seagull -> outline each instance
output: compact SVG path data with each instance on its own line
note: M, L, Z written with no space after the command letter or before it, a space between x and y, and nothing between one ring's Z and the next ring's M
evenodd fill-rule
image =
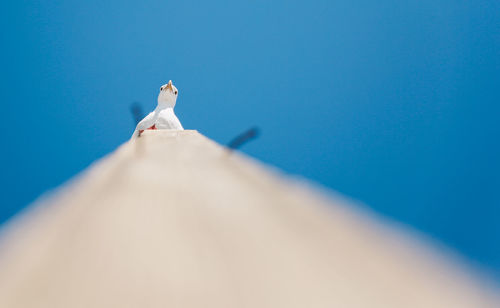
M159 95L158 96L158 104L155 110L147 115L144 119L140 121L137 125L132 138L140 137L143 131L149 129L153 130L160 129L180 130L184 130L180 122L176 116L173 109L174 109L178 95L178 91L171 80L165 85L161 86Z

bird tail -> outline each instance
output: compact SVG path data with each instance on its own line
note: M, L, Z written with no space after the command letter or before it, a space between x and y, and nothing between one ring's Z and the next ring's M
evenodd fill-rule
M139 137L139 130L136 129L130 139L132 140L133 139L137 139L135 138Z

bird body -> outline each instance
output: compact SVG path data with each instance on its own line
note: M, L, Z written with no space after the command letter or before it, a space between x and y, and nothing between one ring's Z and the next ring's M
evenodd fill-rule
M151 129L160 129L183 130L183 127L176 115L175 116L174 109L178 93L177 89L170 80L169 83L160 88L160 93L158 97L158 105L154 111L150 113L142 120L138 123L133 135L132 138L140 136L144 130Z

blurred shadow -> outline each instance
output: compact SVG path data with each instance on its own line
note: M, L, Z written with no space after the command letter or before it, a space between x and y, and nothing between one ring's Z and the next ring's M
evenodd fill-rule
M260 133L260 131L258 127L253 127L232 139L228 144L228 148L232 150L240 148L241 146L249 141L258 137Z
M130 106L130 110L131 112L136 125L141 121L144 116L144 114L141 106L139 102L133 102Z

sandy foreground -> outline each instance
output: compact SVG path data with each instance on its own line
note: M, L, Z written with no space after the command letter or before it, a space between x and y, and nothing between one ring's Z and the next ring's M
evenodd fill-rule
M307 184L286 178L277 171L239 154L232 153L195 131L147 131L136 141L129 142L50 195L42 198L4 226L0 234L0 307L322 307L500 307L496 289L453 258L402 230L366 213L343 199L327 196Z

